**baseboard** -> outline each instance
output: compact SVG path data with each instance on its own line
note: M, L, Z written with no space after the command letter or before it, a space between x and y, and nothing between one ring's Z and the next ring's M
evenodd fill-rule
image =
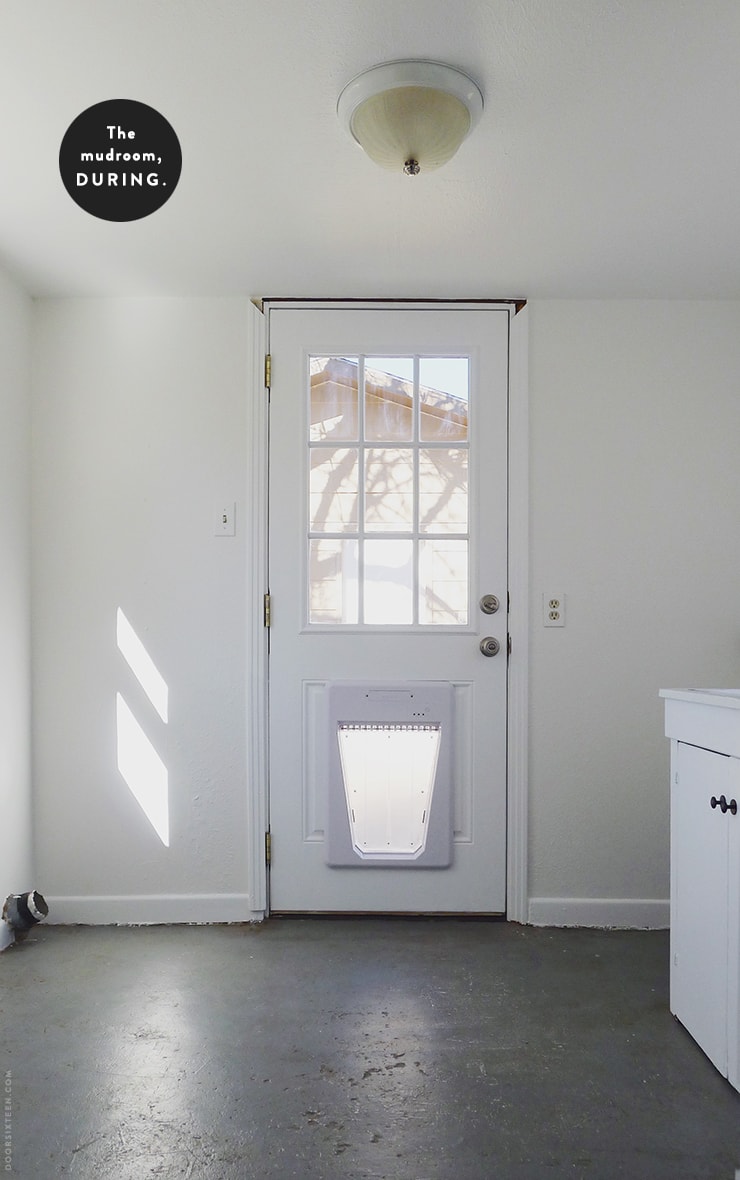
M90 896L51 896L47 894L46 899L49 909L48 924L120 925L254 922L264 919L264 911L253 911L249 894Z
M47 924L123 925L156 924L194 924L259 922L264 918L264 911L253 909L248 894L73 896L56 896L45 894L49 909ZM528 922L535 926L640 929L668 929L670 922L670 903L667 899L535 898L529 898Z
M529 923L538 926L615 928L626 929L668 929L670 924L670 901L666 899L557 898L529 898Z

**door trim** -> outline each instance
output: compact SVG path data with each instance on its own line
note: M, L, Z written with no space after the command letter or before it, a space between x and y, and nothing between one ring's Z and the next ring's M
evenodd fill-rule
M247 580L246 708L248 829L247 836L248 886L251 920L259 921L269 913L265 840L268 824L268 633L263 620L264 595L268 589L268 400L264 370L267 329L265 314L271 305L296 307L415 308L481 309L481 305L504 307L509 313L509 424L508 584L511 601L509 628L512 649L508 669L507 768L507 920L524 923L528 922L528 656L529 652L528 505L528 311L523 301L295 300L254 300L248 307L247 356L248 371L246 509L248 575Z
M251 921L258 921L266 918L268 907L265 833L268 827L268 632L264 624L264 595L267 589L269 410L268 396L265 383L266 323L262 312L252 302L248 306L247 342L247 461L245 507L247 577L246 582L246 692L247 842L247 884Z
M507 759L507 919L521 923L529 922L528 863L528 751L529 625L529 441L528 324L528 307L524 307L510 317L509 423L508 578L510 598L509 631L512 649L509 664Z

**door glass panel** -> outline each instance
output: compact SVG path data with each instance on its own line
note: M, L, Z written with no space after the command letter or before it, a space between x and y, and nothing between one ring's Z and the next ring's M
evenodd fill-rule
M439 539L420 541L419 612L419 622L429 625L466 625L468 621L468 542L464 540Z
M312 441L330 441L357 440L359 436L358 397L358 358L336 357L310 357L310 417L309 436Z
M364 541L364 622L371 624L398 625L413 623L413 567L414 543L410 540L395 540L378 539Z
M466 533L468 520L468 449L435 448L431 449L421 449L419 455L419 527L421 532L436 533Z
M312 532L332 533L339 532L356 532L358 525L358 454L357 449L316 447L311 450L310 495L310 526Z
M365 361L365 439L369 441L409 441L413 438L414 362L410 357L391 358L377 357L367 357Z
M309 622L316 624L353 624L358 622L358 543L351 540L326 539L310 541L309 549Z
M365 528L367 532L411 532L413 527L414 485L413 451L409 448L375 448L366 450L365 481Z
M420 437L422 441L462 441L468 439L469 382L469 361L467 357L451 357L429 358L422 357L419 362L420 404Z
M470 616L468 571L469 555L469 357L390 356L317 356L309 359L310 421L308 431L309 470L307 523L309 555L308 621L315 624L377 626L468 626Z

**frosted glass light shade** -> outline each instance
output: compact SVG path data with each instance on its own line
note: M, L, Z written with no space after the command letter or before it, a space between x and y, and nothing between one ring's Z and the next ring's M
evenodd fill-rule
M408 160L417 160L422 171L438 168L453 156L470 129L470 115L464 104L452 95L426 87L399 87L374 96L363 103L354 114L351 131L370 158L384 168L399 171Z
M343 90L338 103L338 115L351 135L374 161L386 169L412 173L437 169L451 158L478 121L483 107L482 95L475 83L462 72L440 63L423 61L399 61L377 66L358 76Z

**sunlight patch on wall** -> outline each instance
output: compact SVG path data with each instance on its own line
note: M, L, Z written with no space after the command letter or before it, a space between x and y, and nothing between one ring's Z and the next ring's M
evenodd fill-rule
M149 738L119 691L116 698L117 730L117 760L118 770L164 846L169 847L169 811L168 770ZM120 606L117 611L116 631L118 648L162 722L168 722L168 687L144 645Z
M166 723L168 719L168 687L149 654L122 610L118 607L117 616L117 645L147 696L161 718Z
M169 819L168 770L119 692L117 698L117 745L118 769L163 844L169 848Z

